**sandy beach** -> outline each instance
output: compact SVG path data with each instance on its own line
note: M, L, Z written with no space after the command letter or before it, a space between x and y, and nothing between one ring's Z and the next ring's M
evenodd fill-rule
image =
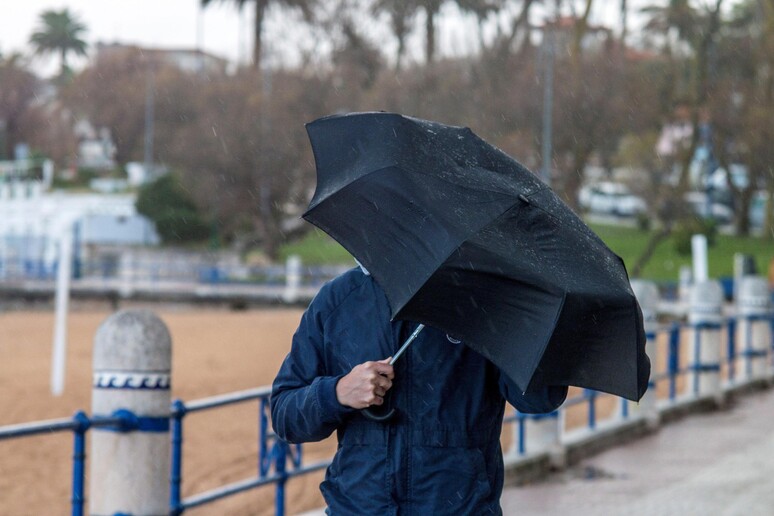
M223 309L164 306L151 306L169 327L173 342L173 397L186 401L270 384L289 347L289 343L303 311L295 309L265 309L233 312ZM0 314L0 425L67 417L82 409L90 413L92 349L96 329L111 313L107 307L89 306L74 309L69 316L66 385L62 397L52 397L49 384L54 316L52 310L8 311ZM258 404L253 402L188 416L185 421L183 496L188 496L235 481L254 477L257 470L258 426L257 420ZM0 515L66 514L70 512L72 436L69 432L0 442ZM186 513L196 515L266 515L274 513L274 486L269 486L238 495ZM321 507L323 503L318 487L322 472L288 482L287 512L293 514ZM335 449L335 437L326 441L304 446L305 463L330 457ZM567 411L567 425L574 426L585 420L585 406L577 406ZM600 402L600 416L612 409L612 399ZM504 450L510 445L512 428L503 432Z
M173 341L173 398L189 400L270 384L285 354L301 314L301 310L262 310L235 312L213 309L185 309L154 307L169 328ZM97 327L111 313L107 310L76 310L69 315L67 366L65 393L60 397L51 396L49 385L50 361L54 317L52 311L13 311L0 314L0 425L72 416L79 408L90 412L92 344ZM254 476L257 469L257 402L189 416L185 424L184 467L184 496ZM69 514L70 508L72 437L69 432L0 442L0 515ZM193 514L255 515L274 514L273 487L265 487L186 513ZM288 511L293 513L319 507L323 504L317 488L321 478L319 474L288 482ZM306 458L330 456L335 444L330 441L305 447Z

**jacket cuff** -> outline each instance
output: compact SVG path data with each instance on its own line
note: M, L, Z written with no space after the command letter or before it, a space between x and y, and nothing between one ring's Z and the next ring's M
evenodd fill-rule
M356 411L356 409L340 404L336 395L336 386L338 382L344 375L330 377L323 377L318 379L317 394L317 401L321 411L322 420L339 423L348 415Z
M558 409L566 399L568 392L568 386L548 386L548 398L549 402L552 407L551 411Z

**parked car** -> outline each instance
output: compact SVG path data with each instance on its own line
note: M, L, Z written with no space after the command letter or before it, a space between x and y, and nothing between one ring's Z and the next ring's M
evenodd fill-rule
M712 218L719 224L723 225L733 222L734 214L733 210L727 205L719 202L714 198L710 200L705 192L695 191L685 193L684 199L694 213L698 216L704 219Z
M634 216L647 212L647 206L644 199L632 193L626 185L614 182L600 182L582 187L579 192L579 204L581 208L592 213L625 216Z

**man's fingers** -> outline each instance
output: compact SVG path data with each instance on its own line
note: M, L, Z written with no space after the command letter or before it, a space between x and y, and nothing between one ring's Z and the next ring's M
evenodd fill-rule
M386 361L375 362L374 370L381 375L385 376L390 379L394 379L394 371L393 366L389 365ZM389 360L388 358L384 360Z
M379 376L376 380L374 384L377 388L382 388L385 392L391 388L392 384L392 382L388 377L384 376Z

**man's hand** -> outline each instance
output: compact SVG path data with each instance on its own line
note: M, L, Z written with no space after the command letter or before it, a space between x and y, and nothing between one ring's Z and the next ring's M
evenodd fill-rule
M340 379L336 386L336 394L338 402L342 405L358 409L362 409L374 405L382 405L384 396L391 387L394 376L393 366L389 365L390 358L379 361L371 361L355 366L350 373Z

